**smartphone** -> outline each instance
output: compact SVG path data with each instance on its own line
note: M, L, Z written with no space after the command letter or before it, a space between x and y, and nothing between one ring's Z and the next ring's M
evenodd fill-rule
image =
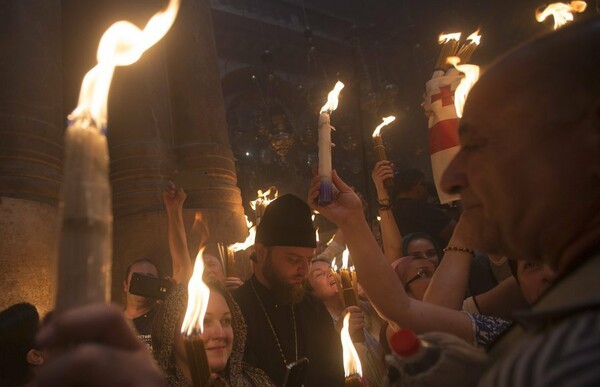
M304 357L293 363L287 364L286 369L286 373L283 384L283 387L302 387L304 383L307 370L308 369L309 359Z
M131 279L129 287L129 293L140 296L156 299L164 300L166 297L172 285L171 281L167 279L150 276L139 273L133 273Z

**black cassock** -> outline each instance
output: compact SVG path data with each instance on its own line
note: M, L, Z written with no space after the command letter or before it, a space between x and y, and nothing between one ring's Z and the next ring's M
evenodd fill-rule
M286 368L277 341L257 296L258 295L275 331L286 361L290 363L296 361L294 330L291 305L277 304L275 296L257 280L253 275L248 281L234 292L234 297L242 310L248 329L244 360L255 367L263 369L277 386L282 386ZM306 357L310 360L305 381L305 387L328 386L344 386L343 356L340 336L335 329L331 317L321 301L306 293L302 301L294 305L294 311L296 322L298 358Z

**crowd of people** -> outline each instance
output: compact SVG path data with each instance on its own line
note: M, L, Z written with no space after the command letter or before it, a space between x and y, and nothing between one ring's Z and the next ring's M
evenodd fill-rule
M344 376L340 330L345 315L350 313L349 328L363 367L364 382L371 386L391 384L385 355L394 352L389 340L398 330L409 329L425 338L436 339L447 363L422 380L423 385L538 386L600 386L600 281L600 136L600 18L577 23L516 48L489 67L471 91L459 127L461 148L443 175L442 187L447 193L460 193L462 212L457 220L428 202L424 174L414 171L395 171L391 162L379 161L373 169L381 227L381 241L376 239L365 216L361 198L333 171L334 199L328 206L319 205L320 176L313 177L306 200L287 194L270 203L257 227L251 278L227 277L219 258L205 253L205 279L211 291L202 333L214 386L283 386L290 366L308 359L303 386L343 386ZM135 261L128 267L124 277L125 309L95 303L45 317L42 322L34 306L23 302L0 312L0 386L192 386L192 376L180 330L187 301L187 285L193 270L182 213L186 192L170 183L163 196L167 214L172 286L162 302L128 293L133 273L161 277L156 265L148 260ZM358 305L344 305L331 262L347 245L358 277ZM314 210L337 225L338 231L327 248L318 249L311 215ZM383 181L394 177L397 190L389 193Z

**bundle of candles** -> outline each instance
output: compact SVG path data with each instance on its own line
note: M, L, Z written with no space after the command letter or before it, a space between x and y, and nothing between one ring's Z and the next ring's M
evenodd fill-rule
M188 283L188 303L181 329L189 367L192 379L193 387L201 387L208 386L211 373L204 344L202 337L204 317L207 309L210 295L210 290L207 285L203 282L202 277L204 269L203 256L204 247L201 247L195 261L193 274Z
M356 271L354 270L354 266L350 267L348 266L349 256L349 252L347 248L343 251L342 260L342 265L340 270L341 284L339 290L341 290L340 294L345 308L352 306L358 306L358 285ZM365 339L364 332L361 330L354 333L352 337L355 342L364 342Z
M225 244L221 243L218 244L219 255L224 267L225 275L229 277L231 276L235 276L235 252L246 250L254 244L256 233L256 227L249 220L247 216L245 216L246 222L248 229L248 235L244 242L239 242L226 246Z
M455 56L458 56L463 63L468 62L480 43L481 37L479 34L479 29L467 37L467 42L460 44L461 33L440 34L438 41L442 47L435 65L435 72L441 71L443 75L450 67L447 62L447 58Z
M250 206L255 212L256 225L260 224L260 221L263 216L267 206L273 201L278 198L278 191L276 187L272 186L268 188L268 190L264 192L261 190L257 190L257 197L254 201L250 201Z
M60 312L69 308L92 302L108 302L110 298L112 255L112 214L111 191L108 172L109 160L106 134L107 126L107 99L111 81L116 66L126 66L135 63L144 52L160 40L168 31L176 18L179 7L179 0L171 0L166 9L155 14L142 30L130 22L122 21L113 24L103 35L100 41L97 54L98 64L86 74L81 86L78 105L69 116L69 125L65 133L65 153L60 201L60 232L55 311Z
M359 357L349 333L349 324L350 314L348 313L344 316L343 325L341 332L341 339L343 350L343 358L345 378L345 387L364 387L368 385L362 375L362 366Z
M318 173L321 181L318 204L324 206L330 204L333 199L332 168L331 148L333 144L331 140L331 130L335 130L330 123L331 114L337 107L339 94L345 85L338 81L333 90L329 92L326 104L321 108L318 123L318 138L319 162Z
M373 143L374 146L373 149L375 153L377 161L388 160L385 147L380 133L382 128L395 120L395 116L390 116L382 118L383 122L377 126L372 135ZM384 181L384 185L386 189L391 189L393 186L393 178L386 178Z

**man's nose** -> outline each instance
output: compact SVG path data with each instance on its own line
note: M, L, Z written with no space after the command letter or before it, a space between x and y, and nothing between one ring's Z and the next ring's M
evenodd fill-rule
M466 158L462 148L451 161L442 176L441 183L441 187L443 191L449 194L455 194L459 193L469 185L466 172Z

